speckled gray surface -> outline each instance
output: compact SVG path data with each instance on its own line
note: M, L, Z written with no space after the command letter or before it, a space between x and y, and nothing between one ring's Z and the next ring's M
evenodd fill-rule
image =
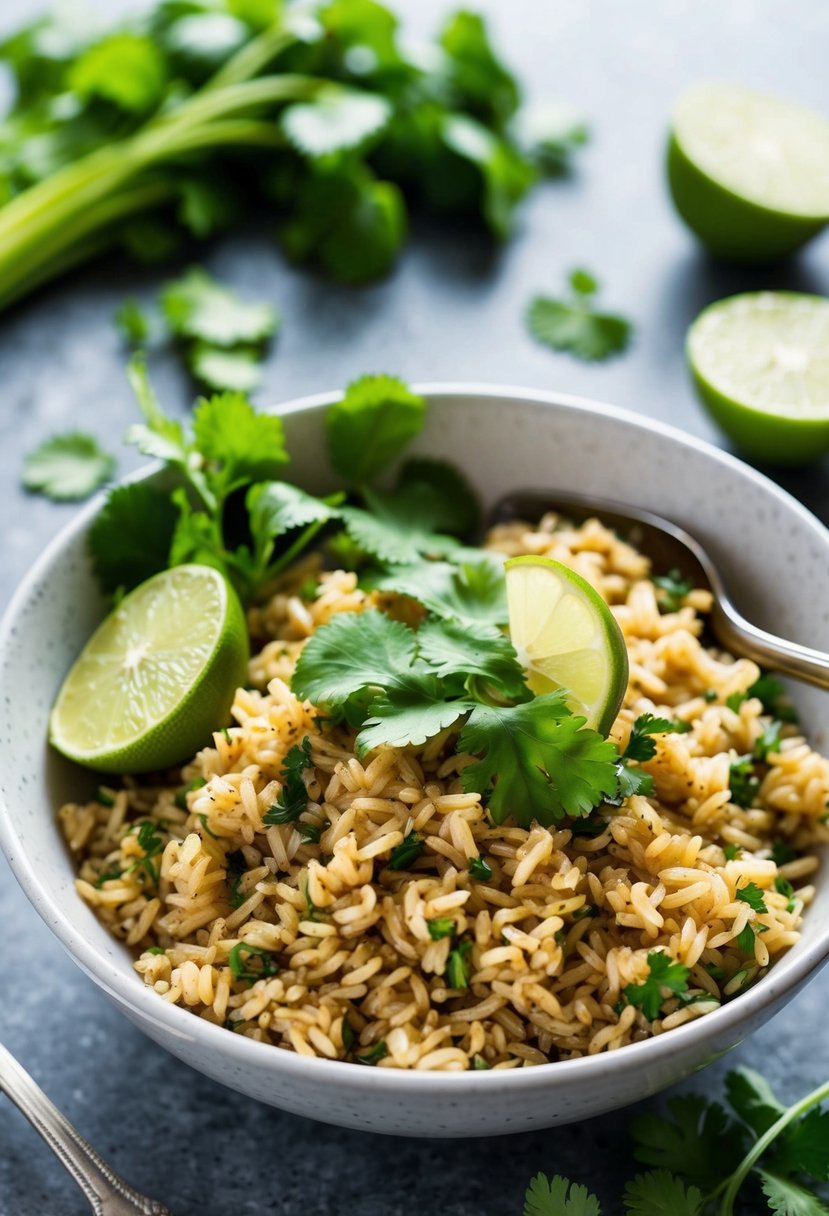
M697 252L666 202L659 163L665 116L678 87L703 76L740 78L824 106L829 8L818 0L665 0L659 5L617 5L608 0L480 0L534 95L562 95L588 113L595 136L572 180L542 188L524 211L516 241L496 254L474 234L415 225L414 239L393 279L354 294L286 269L260 233L245 234L212 249L203 259L223 278L275 300L285 315L284 333L268 365L262 401L327 389L373 367L415 378L488 380L584 393L670 420L703 437L717 438L693 400L681 362L686 323L710 300L743 288L766 285L829 291L829 239L824 236L786 269L763 273L719 269ZM342 1131L279 1114L220 1087L175 1061L132 1028L65 956L0 863L0 915L5 926L0 994L0 1036L75 1123L134 1185L161 1196L176 1216L317 1216L334 1211L371 1216L440 1211L449 1216L518 1216L525 1181L540 1168L589 1180L612 1213L630 1161L622 1114L551 1132L476 1142L400 1141ZM0 320L0 433L4 530L0 599L5 604L20 576L73 510L22 497L16 482L22 454L50 431L81 425L112 445L134 416L110 314L127 291L149 298L156 279L114 261L79 274ZM619 362L589 367L534 347L521 330L525 298L536 289L555 289L573 264L584 264L604 279L607 303L630 312L639 327L635 348ZM829 1039L824 1028L829 976L827 972L732 1057L764 1069L785 1095L794 1096L829 1075ZM0 1215L5 1216L76 1216L86 1204L30 1128L6 1102L0 1102ZM829 521L829 462L807 473L780 475L780 481ZM184 414L190 389L172 358L156 364L157 386L172 409ZM430 28L446 6L438 0L400 0L418 29ZM0 8L0 34L41 8L40 0L7 0ZM718 1065L694 1082L710 1091L727 1065ZM135 457L125 454L120 469L135 467Z

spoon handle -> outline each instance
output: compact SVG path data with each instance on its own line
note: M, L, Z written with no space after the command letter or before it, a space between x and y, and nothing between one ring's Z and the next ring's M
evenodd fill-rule
M711 619L713 628L719 640L729 649L781 674L793 677L829 691L829 654L822 652L776 636L751 624L728 602L723 602L715 599Z
M84 1139L54 1105L12 1055L0 1043L0 1091L4 1091L49 1145L86 1195L95 1216L170 1216L168 1209L158 1202L140 1194L123 1181Z

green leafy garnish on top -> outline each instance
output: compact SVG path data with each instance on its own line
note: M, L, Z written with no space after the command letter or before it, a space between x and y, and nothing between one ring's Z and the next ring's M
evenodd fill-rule
M48 438L24 459L22 482L27 491L39 493L56 501L76 501L86 498L113 476L116 463L114 457L102 450L94 437L80 432L72 432Z

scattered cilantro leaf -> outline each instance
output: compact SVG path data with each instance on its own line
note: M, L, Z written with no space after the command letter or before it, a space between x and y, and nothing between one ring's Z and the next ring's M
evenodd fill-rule
M754 959L755 953L756 934L752 923L747 923L738 935L735 940L738 949L750 959Z
M759 1173L763 1193L768 1201L770 1210L780 1216L829 1216L829 1209L816 1194L793 1180L780 1177L762 1169Z
M757 759L764 762L768 760L770 754L778 752L781 739L782 723L778 720L774 720L769 725L764 727L754 746L754 754Z
M584 726L584 718L572 715L560 690L512 707L476 706L459 736L459 750L482 757L464 768L460 779L464 791L475 790L488 798L489 814L497 824L511 814L523 826L535 819L544 824L553 824L568 816L585 816L606 796L616 792L615 746Z
M742 847L733 843L729 843L724 846L723 850L726 860L728 861L737 859L742 854Z
M667 575L656 575L652 581L660 593L658 597L659 608L662 613L677 613L683 605L685 598L694 590L694 581L690 578L683 578L680 571L676 568L672 568Z
M765 713L780 721L788 723L799 723L799 717L796 710L791 705L788 699L784 685L776 676L769 672L763 672L747 691L747 695L760 699Z
M388 864L388 868L394 870L406 870L422 855L424 844L417 832L412 831L405 837L403 841L392 850Z
M129 591L148 578L166 568L177 519L177 509L169 496L155 489L144 481L135 481L113 488L92 524L87 538L96 576L104 592L112 595L120 588Z
M358 1053L355 1058L360 1063L366 1065L375 1065L387 1055L387 1047L385 1041L380 1041L362 1053Z
M605 800L614 805L619 805L627 798L635 795L648 796L653 793L654 786L653 777L648 773L637 767L631 767L626 763L621 762L616 765L618 786L614 796L610 796Z
M627 745L623 754L623 760L649 761L656 753L656 745L652 736L667 733L686 733L689 725L683 721L657 717L647 712L638 716L634 722Z
M798 855L796 851L792 849L786 841L782 839L776 839L772 846L770 856L777 866L783 866L796 859Z
M757 913L766 913L768 910L765 900L764 892L753 882L749 882L748 884L737 889L736 894L737 900L746 903Z
M175 804L179 809L186 811L188 808L187 795L191 792L204 787L206 783L205 777L196 777L189 782L182 786L177 790L174 798Z
M229 901L232 909L238 909L247 897L239 887L247 870L247 864L242 849L238 849L226 855L226 880L229 891Z
M737 806L746 808L752 806L760 783L759 779L754 770L754 758L750 755L738 757L729 766L729 785L731 796L731 801Z
M114 457L102 450L93 436L79 432L70 432L47 439L24 458L22 484L28 491L42 494L55 501L77 501L86 498L112 477L116 463Z
M664 1170L656 1170L636 1177L627 1183L624 1194L626 1212L633 1216L664 1216L669 1213L673 1216L701 1216L703 1209L703 1195L695 1186L687 1187L681 1180Z
M139 352L130 361L127 367L127 377L145 421L144 425L136 424L129 429L126 436L126 442L135 444L143 454L162 460L175 467L185 467L187 463L188 449L182 425L164 413L149 382L144 358Z
M349 384L341 400L326 411L326 426L329 454L333 468L351 486L363 485L372 481L392 464L406 446L421 430L425 420L426 404L423 398L411 392L401 380L385 375L368 375Z
M472 877L480 881L489 881L492 877L492 869L489 863L483 858L479 856L470 860L469 865L469 872Z
M436 941L453 935L456 927L456 922L451 916L440 917L427 920L427 926L430 938Z
M720 1104L708 1102L698 1094L690 1093L668 1099L667 1112L652 1113L648 1111L635 1115L630 1124L630 1133L634 1142L634 1158L643 1164L671 1172L694 1184L706 1193L714 1190L729 1173L734 1162L743 1156L747 1148L747 1138L744 1128L729 1119Z
M550 1181L543 1173L539 1173L531 1181L525 1193L523 1216L601 1216L601 1207L596 1196L589 1193L584 1186L570 1183L566 1178L556 1174Z
M769 1164L772 1171L777 1175L788 1175L793 1174L806 1175L818 1182L829 1182L829 1112L813 1108L802 1118L785 1129L778 1140L773 1157Z
M262 978L270 977L279 974L279 968L274 955L265 949L243 942L239 942L231 949L228 959L228 964L234 979L247 981L252 983ZM253 965L259 960L256 966Z
M213 347L232 347L242 343L259 343L273 336L279 326L279 317L272 305L264 302L249 303L241 300L233 290L221 284L199 268L192 268L179 280L169 283L162 292L161 303L165 317L172 333L179 337L203 341Z
M453 989L464 990L468 988L470 969L467 957L472 947L472 942L467 940L458 943L457 947L450 952L447 959L445 974L448 986Z
M131 347L139 347L144 345L150 337L151 328L148 316L141 308L135 299L129 298L123 302L114 315L114 322L119 333L126 344Z
M284 758L281 773L282 787L278 798L263 816L263 825L283 824L296 821L307 808L308 796L303 774L308 769L312 767L310 738L306 735L301 742L291 747Z
M260 355L256 350L248 347L240 347L230 350L204 343L196 343L187 355L188 364L195 379L207 388L218 392L227 391L250 393L258 387L261 381Z
M726 706L734 712L738 712L741 706L748 698L748 693L744 691L738 691L728 695L725 700Z
M275 415L257 413L244 395L239 393L225 393L198 400L192 427L194 442L206 466L206 472L211 489L221 502L235 489L249 482L266 481L279 476L288 459L284 444L284 433L281 419Z
M349 90L340 89L321 93L314 102L289 105L282 113L279 125L295 149L308 158L328 157L335 153L363 147L382 132L391 117L392 109L390 103L382 96Z
M566 351L585 361L600 361L624 351L630 342L632 334L632 324L624 317L595 310L592 297L598 290L598 282L584 270L574 270L570 276L570 298L559 299L543 296L533 297L527 312L527 323L531 336L538 342L558 351Z
M686 966L673 960L669 954L661 950L649 952L647 958L649 973L645 981L640 984L629 984L622 991L627 1003L641 1009L648 1020L652 1021L659 1017L663 1003L667 998L663 995L665 990L674 995L678 995L687 991L689 970Z

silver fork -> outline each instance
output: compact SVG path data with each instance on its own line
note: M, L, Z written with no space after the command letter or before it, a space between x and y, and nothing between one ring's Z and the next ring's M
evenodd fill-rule
M169 1210L159 1202L140 1194L123 1181L83 1138L61 1113L11 1054L0 1043L0 1090L5 1092L53 1150L85 1194L96 1216L171 1216Z

